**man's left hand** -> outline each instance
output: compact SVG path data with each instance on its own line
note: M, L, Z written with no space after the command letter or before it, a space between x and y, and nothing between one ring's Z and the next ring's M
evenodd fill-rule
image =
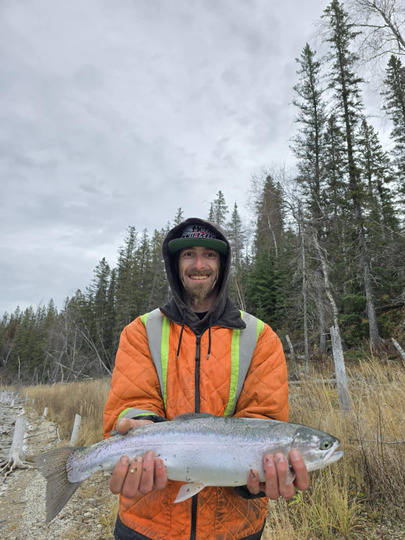
M253 470L250 472L247 484L247 489L253 494L257 494L261 491L265 493L270 499L275 500L281 496L288 500L293 496L295 489L304 490L308 488L309 484L309 477L305 463L300 453L296 450L291 450L289 457L291 465L296 475L294 482L290 484L286 484L286 480L289 464L283 453L277 453L273 456L272 454L266 454L263 458L263 465L265 476L265 481L260 483L258 470Z

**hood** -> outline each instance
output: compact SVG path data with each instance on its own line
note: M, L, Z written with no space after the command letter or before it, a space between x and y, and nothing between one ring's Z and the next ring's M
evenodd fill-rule
M198 218L188 218L170 230L163 243L162 250L168 282L174 297L159 309L170 319L179 324L185 323L198 334L211 325L216 324L229 328L245 328L245 324L242 319L239 311L228 295L229 289L231 262L231 247L228 240L220 227L206 220ZM185 304L183 285L179 277L178 266L179 252L171 253L168 246L170 241L180 237L184 228L192 224L212 227L218 238L227 244L227 255L220 254L221 260L221 268L218 283L219 290L218 295L213 305L202 320Z

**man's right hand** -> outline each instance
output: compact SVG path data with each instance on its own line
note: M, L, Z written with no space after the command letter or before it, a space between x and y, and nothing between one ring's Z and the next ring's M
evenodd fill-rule
M116 466L110 480L110 489L113 494L121 494L129 498L149 493L155 489L159 490L164 489L167 483L167 476L165 467L162 459L156 457L152 451L147 451L144 456L136 456L131 462L128 456L122 456ZM129 429L138 427L152 422L149 420L136 420L124 418L117 423L117 431L122 434L126 434Z

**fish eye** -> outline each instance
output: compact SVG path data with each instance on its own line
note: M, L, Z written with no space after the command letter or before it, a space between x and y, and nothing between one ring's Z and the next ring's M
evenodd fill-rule
M325 440L321 441L320 448L322 450L327 450L331 448L332 446L331 441L327 439L323 439Z

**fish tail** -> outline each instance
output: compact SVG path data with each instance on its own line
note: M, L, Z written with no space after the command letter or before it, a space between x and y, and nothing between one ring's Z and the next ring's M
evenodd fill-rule
M73 447L65 447L49 451L36 457L34 461L37 468L47 481L46 490L46 523L49 523L63 508L81 484L83 482L71 483L68 479L66 465L67 458L77 449Z

